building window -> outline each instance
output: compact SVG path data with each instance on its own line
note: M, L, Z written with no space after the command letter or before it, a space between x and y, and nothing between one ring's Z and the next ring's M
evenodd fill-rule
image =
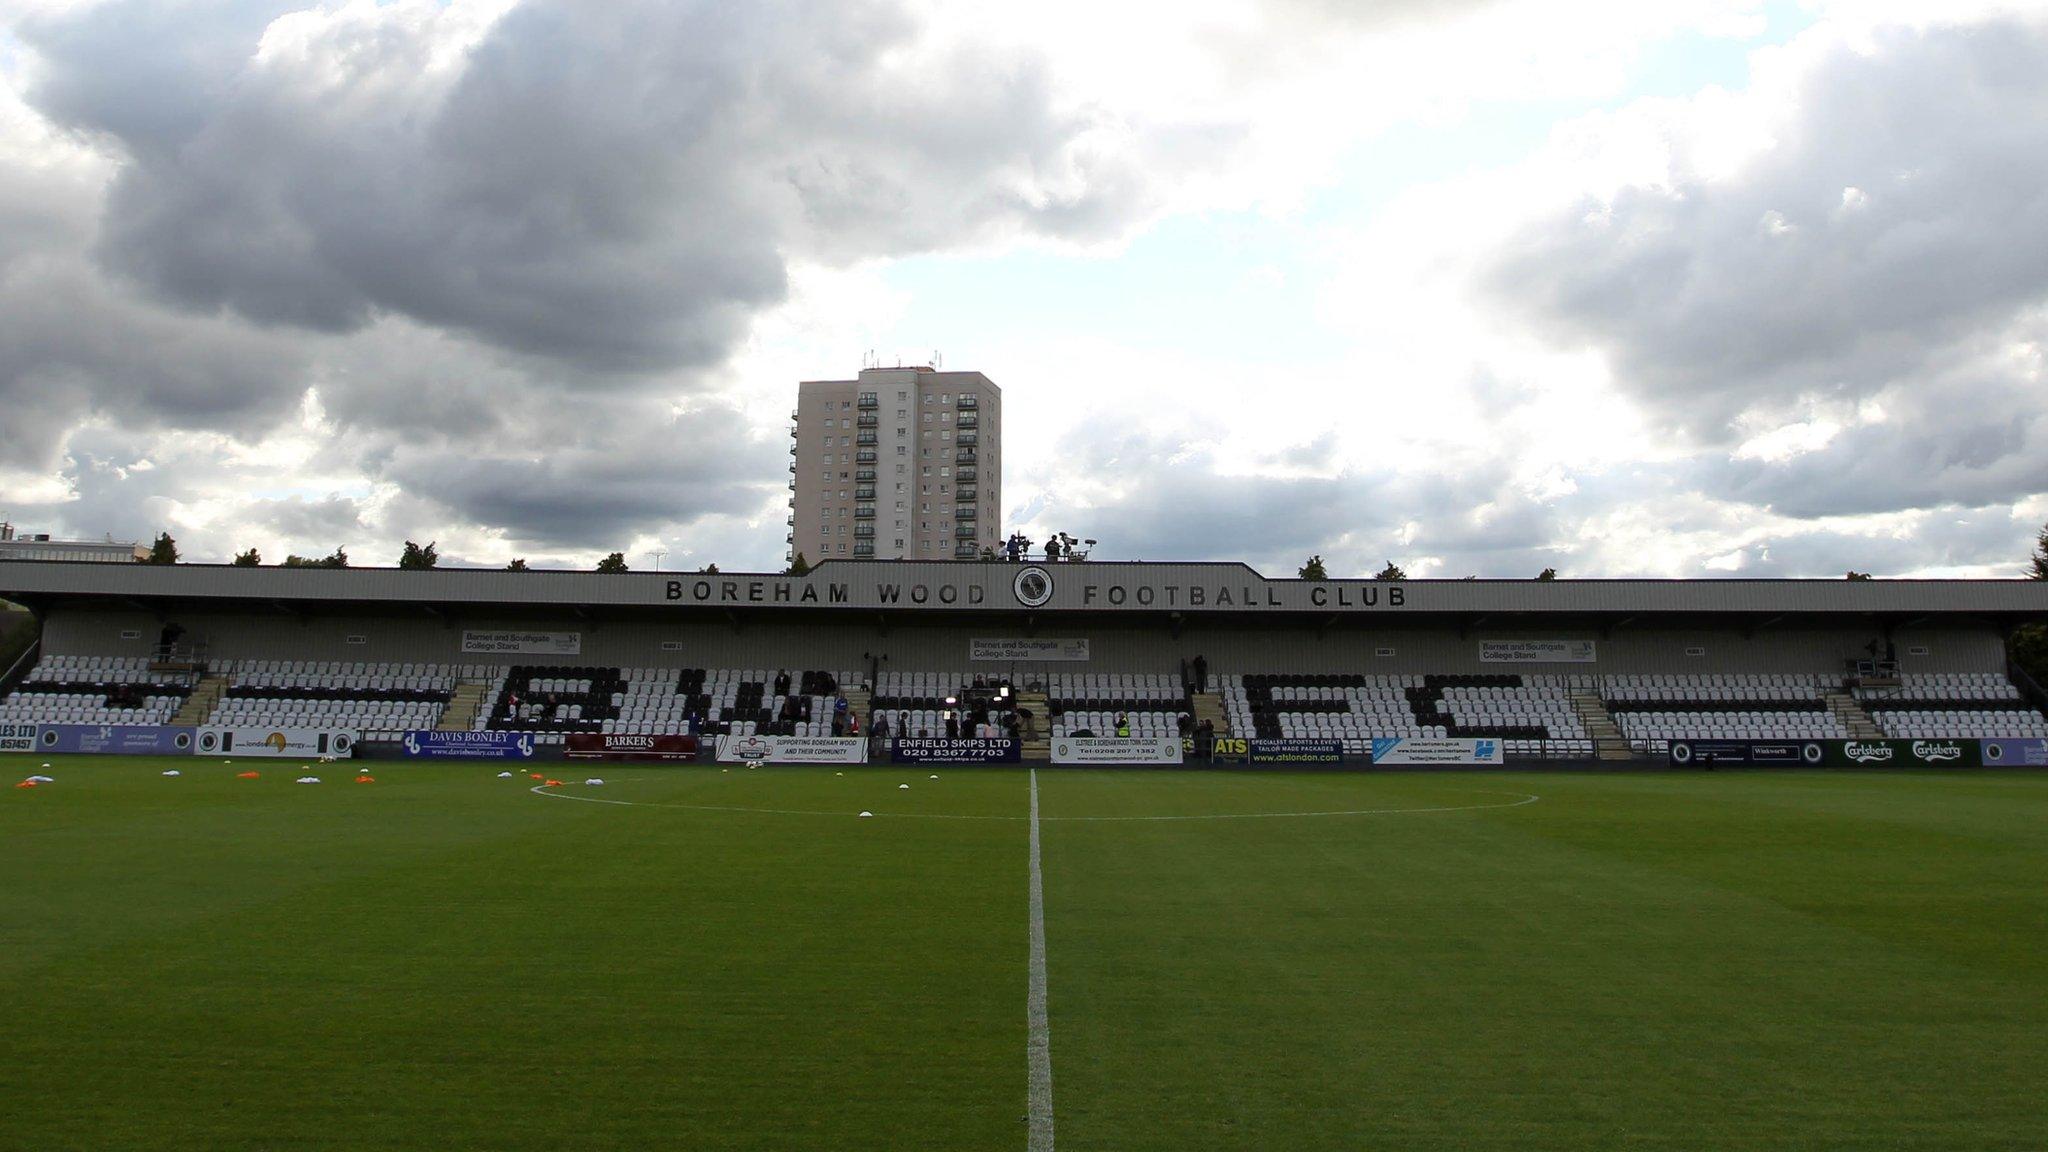
M903 402L907 400L907 391L898 391L898 398L899 402Z
M907 445L899 445L895 447L900 457L907 455Z

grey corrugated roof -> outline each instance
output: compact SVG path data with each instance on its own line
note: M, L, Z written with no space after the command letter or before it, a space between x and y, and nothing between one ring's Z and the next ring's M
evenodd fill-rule
M961 562L826 562L805 577L758 574L523 572L482 569L300 569L21 561L0 564L0 595L32 602L100 598L194 602L311 602L531 606L711 606L916 610L1022 610L1038 595L1027 569L1046 576L1051 587L1038 611L1366 614L1720 614L1986 614L2048 616L2048 582L1940 580L1576 580L1342 581L1316 582L1264 578L1244 564L1086 562L1043 565Z

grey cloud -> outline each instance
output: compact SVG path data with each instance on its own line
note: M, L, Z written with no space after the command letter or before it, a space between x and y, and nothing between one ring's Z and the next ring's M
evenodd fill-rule
M1740 173L1726 179L1684 178L1672 187L1627 187L1609 203L1577 203L1528 227L1480 273L1485 297L1565 345L1591 343L1609 352L1617 381L1670 426L1706 442L1726 441L1731 418L1755 405L1785 404L1803 395L1855 399L1941 371L1955 346L2048 296L2048 95L2048 28L2009 19L1977 27L1885 32L1872 54L1836 47L1806 80L1789 123L1774 147Z
M590 369L626 372L713 365L735 344L755 310L781 300L790 255L839 260L926 250L1005 228L1052 234L1099 233L1130 217L1143 193L1135 176L1075 146L1089 124L1053 113L1042 64L980 52L932 52L908 70L893 62L917 32L906 10L893 3L606 3L529 0L500 19L449 85L431 79L421 39L351 27L333 54L349 74L341 87L323 86L282 60L249 60L265 5L237 7L228 18L161 22L161 6L129 4L25 28L47 71L34 98L53 119L114 137L128 157L109 202L101 256L166 299L197 309L228 308L260 322L348 332L386 311ZM162 114L127 114L143 83L162 88ZM129 71L106 63L159 52L185 65Z
M357 499L331 494L316 500L298 496L254 501L246 508L245 517L253 523L268 528L278 536L295 543L295 550L303 555L324 555L337 544L345 546L365 530L361 506Z
M434 502L463 521L501 528L513 542L563 549L610 549L624 547L636 532L689 525L708 517L767 513L782 493L765 478L778 476L775 446L750 440L739 412L713 407L676 419L643 404L579 426L556 425L557 441L531 455L494 450L487 445L454 441L441 445L408 445L395 449L380 474L414 496ZM766 523L759 530L766 538L774 529Z

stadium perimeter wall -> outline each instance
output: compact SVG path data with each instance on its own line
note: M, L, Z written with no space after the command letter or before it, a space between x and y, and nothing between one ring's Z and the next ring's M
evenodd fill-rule
M702 611L659 619L609 619L571 612L355 614L252 606L246 611L167 612L86 608L52 608L44 621L45 652L97 656L147 656L166 622L178 623L216 659L707 667L864 668L866 654L886 655L890 671L1001 671L1003 666L969 660L969 641L992 638L1088 639L1088 662L1030 663L1029 670L1082 672L1163 672L1200 653L1214 672L1520 673L1834 673L1881 634L1869 621L1775 623L1767 627L1636 621L1613 627L1455 624L1440 621L1344 618L1331 625L1290 617L1190 620L1176 632L1164 621L1135 624L1044 613L985 614L955 624L934 613L882 621L865 613L758 615L738 621ZM1897 628L1892 637L1905 669L1917 672L2003 671L2006 663L1999 628L1964 618ZM577 656L487 655L463 651L469 630L575 633L581 649ZM1483 640L1591 640L1596 659L1589 663L1505 664L1480 660Z

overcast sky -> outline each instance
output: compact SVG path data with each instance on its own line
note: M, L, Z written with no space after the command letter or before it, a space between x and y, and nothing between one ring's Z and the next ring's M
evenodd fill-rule
M140 540L168 528L192 561L348 550L358 563L393 563L402 540L437 541L445 563L585 566L616 549L635 567L780 567L788 416L798 379L852 377L865 354L985 372L1005 390L1005 527L1098 538L1113 559L1241 559L1279 576L1320 552L1334 575L1369 575L1391 558L1416 577L1663 576L2017 575L2048 506L2048 4L1583 0L1175 0L1171 3L719 0L0 1L0 515L31 531Z

